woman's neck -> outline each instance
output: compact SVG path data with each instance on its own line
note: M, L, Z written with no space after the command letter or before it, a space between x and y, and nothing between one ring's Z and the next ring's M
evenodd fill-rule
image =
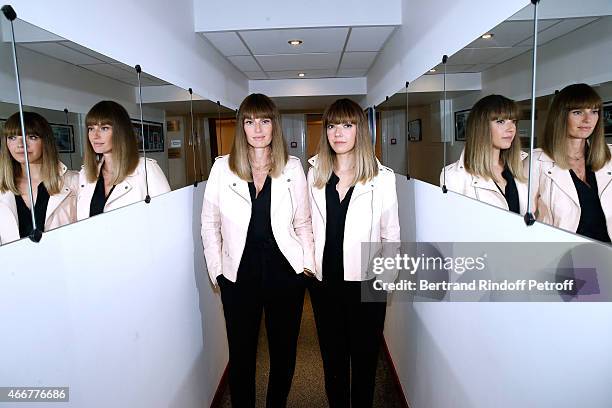
M42 181L42 164L40 163L30 163L29 167L30 171L30 177L33 185L35 186ZM23 178L27 178L26 173L27 175L25 164L21 164L21 174Z
M355 156L353 151L349 152L340 154L336 154L334 162L334 171L337 173L344 173L353 171L355 166Z
M500 149L493 147L492 150L491 160L491 164L493 168L503 168L503 164L500 159L501 155L500 153L501 153Z
M572 158L577 159L581 158L585 156L586 140L582 139L568 138L567 143L567 155Z
M102 168L101 170L105 173L109 174L113 174L113 160L112 153L107 153L103 154L103 163Z
M269 146L260 148L249 147L248 154L249 163L255 167L259 167L267 165L271 160L271 150Z

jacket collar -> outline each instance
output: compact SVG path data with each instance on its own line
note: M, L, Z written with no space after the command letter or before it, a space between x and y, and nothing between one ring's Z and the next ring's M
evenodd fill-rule
M143 158L140 158L138 165L133 173L129 175L121 182L115 186L108 199L105 205L105 208L109 206L113 202L125 195L133 189L132 183L129 181L136 179L142 175L144 170ZM103 156L98 165L98 174L100 173L104 160ZM93 189L95 189L95 182L93 185L91 194L93 195Z
M69 196L72 191L66 183L65 180L65 175L67 171L67 167L62 163L60 161L60 176L64 181L60 189L60 193L50 196L47 206L46 219L48 219L64 200ZM73 192L75 194L77 192Z
M472 175L471 186L475 188L482 188L490 190L499 193L499 190L494 181L490 179L486 179L480 176L476 175ZM464 159L465 153L465 148L461 154L458 163L459 168L463 170L465 169ZM521 161L525 160L528 156L527 152L521 151L520 156Z
M595 172L597 183L599 196L602 197L603 192L607 189L612 188L612 160L608 161L604 167L596 172ZM611 150L612 150L612 145L608 145Z

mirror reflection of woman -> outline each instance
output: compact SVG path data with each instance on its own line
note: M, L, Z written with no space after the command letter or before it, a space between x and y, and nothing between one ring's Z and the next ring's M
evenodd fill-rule
M281 128L281 117L272 100L263 94L253 94L244 99L239 109L235 138L230 155L218 157L215 161L206 186L201 217L204 252L211 282L220 287L229 348L229 382L232 407L255 407L255 374L257 343L262 311L265 311L265 321L270 359L270 369L266 401L266 407L285 407L295 368L297 341L300 327L306 278L304 274L314 270L313 239L305 175L299 159L288 155Z
M101 101L92 107L86 117L87 134L89 143L86 143L83 167L79 174L79 191L77 205L77 215L79 220L144 200L147 194L147 182L149 196L153 197L170 191L169 185L163 172L155 160L147 158L145 177L145 159L139 157L136 137L127 111L118 103L111 101Z
M51 127L44 117L34 112L23 112L24 123L34 205L34 211L37 228L41 233L76 221L77 172L69 171L60 161ZM20 113L15 113L8 118L4 127L4 138L0 152L0 245L27 236L33 232L29 191L29 183L26 173L25 151L21 129Z
M515 102L501 95L489 95L479 100L472 108L468 117L466 129L466 145L458 161L446 167L446 179L444 179L444 168L440 175L440 185L446 184L447 189L455 192L518 214L525 214L527 204L527 181L523 171L523 162L528 155L520 150L520 139L516 137L517 123L520 112Z
M372 407L376 369L386 311L386 293L372 293L374 275L362 268L362 252L371 247L370 261L374 256L395 257L399 248L400 234L395 176L392 170L381 165L375 156L366 116L359 105L348 99L341 99L334 102L325 112L322 119L325 130L319 144L318 154L308 161L312 166L308 174L313 230L315 241L316 278L311 281L310 290L324 369L326 393L330 407ZM362 290L373 297L364 302ZM385 280L393 280L395 276L381 276ZM376 249L382 244L381 253Z
M612 235L612 145L605 144L602 104L602 98L587 84L575 84L566 87L555 96L548 113L545 129L540 149L534 150L533 160L532 185L533 200L537 220L597 240L609 243Z

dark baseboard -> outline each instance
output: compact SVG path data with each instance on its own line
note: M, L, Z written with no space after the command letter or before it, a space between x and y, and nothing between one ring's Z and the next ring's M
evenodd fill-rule
M221 378L213 399L211 403L210 408L216 408L220 406L224 391L227 387L228 375L228 365L226 365L225 369Z
M393 378L399 393L401 394L403 403L404 403L404 408L409 408L408 402L400 381L395 365L392 359L387 345L386 340L383 335L383 343L385 355L391 367L392 371Z

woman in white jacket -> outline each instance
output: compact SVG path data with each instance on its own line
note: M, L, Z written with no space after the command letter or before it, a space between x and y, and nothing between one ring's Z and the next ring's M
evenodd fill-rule
M44 232L76 221L76 207L77 173L69 170L60 162L52 130L45 118L34 112L23 112L34 206L35 218L38 232ZM19 113L15 113L7 119L4 129L4 139L0 153L0 204L3 208L0 226L0 243L4 244L19 238L30 236L34 229L31 216L28 180L26 174L25 151L21 134L21 123Z
M253 94L244 99L239 109L234 143L230 155L217 158L211 170L205 191L202 212L202 237L208 272L212 283L220 287L229 345L229 381L232 407L255 407L255 362L261 315L264 310L270 360L270 370L266 407L284 407L291 386L295 365L297 341L301 320L305 283L304 273L314 271L313 239L305 176L299 159L288 155L281 128L280 114L271 99L261 94Z
M86 117L88 142L85 147L84 164L79 174L79 191L77 201L77 216L80 220L144 200L147 194L152 197L169 192L170 188L165 175L155 160L147 159L139 158L137 140L127 111L119 104L113 101L101 101L92 107Z
M605 144L602 99L588 84L575 84L566 87L556 95L548 113L541 149L536 149L533 156L532 185L533 202L537 220L597 240L609 243L612 236L612 145Z
M352 406L367 407L372 405L376 367L386 312L386 292L379 293L378 301L366 302L361 296L362 287L369 295L373 292L374 276L367 267L374 256L394 257L399 247L400 234L394 172L376 161L366 117L359 105L348 99L340 99L333 103L323 115L324 133L321 138L317 156L310 159L311 167L308 177L315 242L316 279L311 282L310 290L324 368L326 391L330 407L345 407Z
M521 151L520 138L516 137L516 126L520 111L515 102L501 95L490 95L479 100L470 111L466 128L466 145L458 161L445 167L440 174L440 186L446 185L447 189L475 199L522 215L526 213L527 199L527 180L523 173L523 161L528 155Z

